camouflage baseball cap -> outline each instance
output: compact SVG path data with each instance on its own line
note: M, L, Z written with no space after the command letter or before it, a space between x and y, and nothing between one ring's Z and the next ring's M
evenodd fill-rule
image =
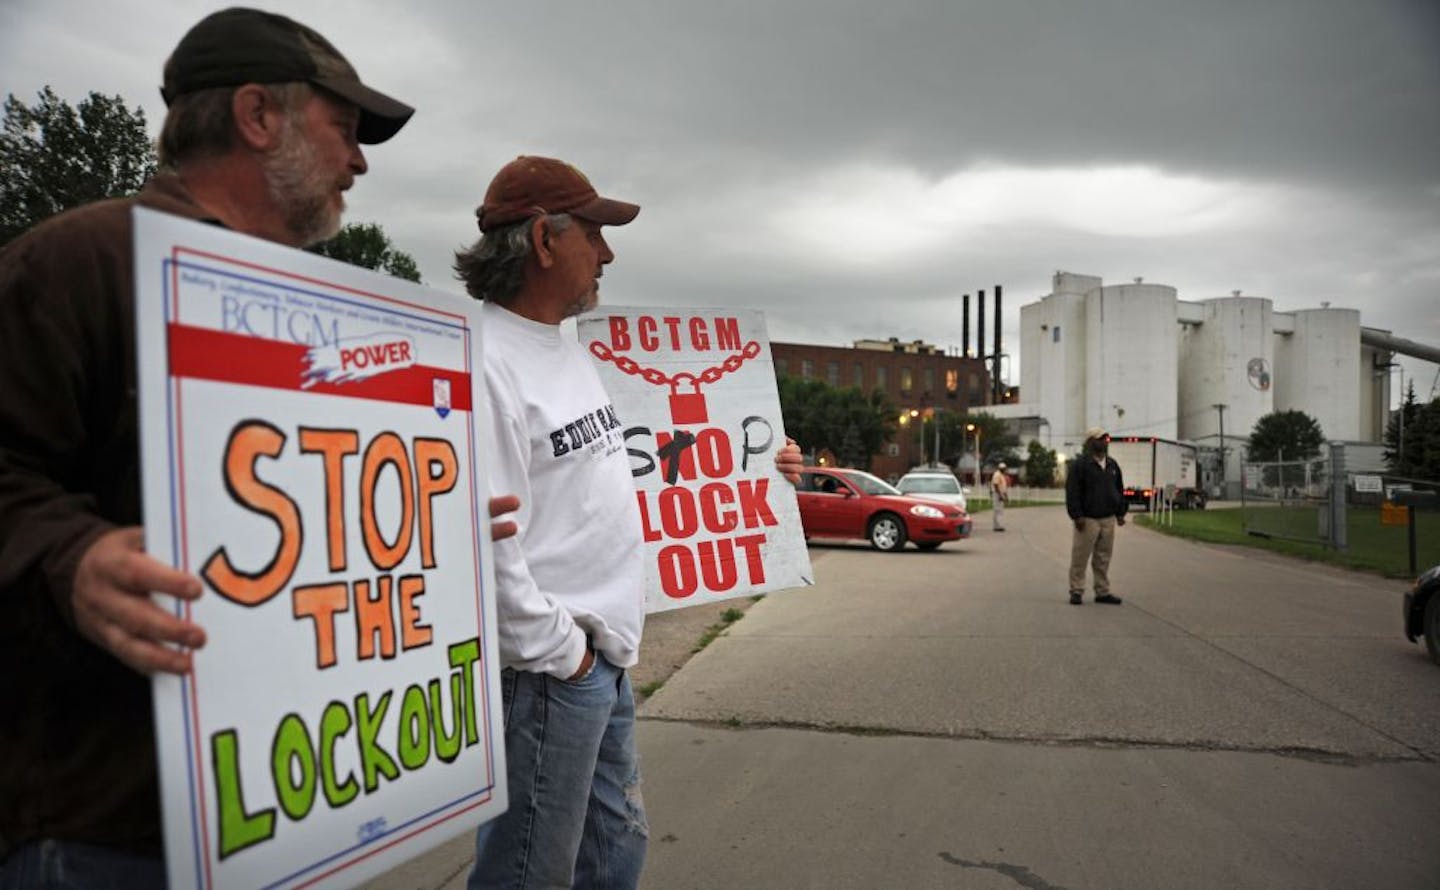
M308 82L355 104L360 112L357 140L364 144L382 143L399 131L414 113L414 108L364 85L349 62L328 40L310 28L281 15L237 7L210 14L186 32L165 65L162 95L168 105L179 95L211 88L256 83Z

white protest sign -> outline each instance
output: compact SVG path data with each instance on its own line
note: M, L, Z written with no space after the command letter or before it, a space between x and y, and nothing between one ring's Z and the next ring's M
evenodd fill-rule
M623 424L647 551L646 611L655 612L814 583L793 487L775 468L774 454L786 441L763 314L756 311L608 307L577 319L578 340L591 353Z
M209 637L187 676L156 676L153 687L169 882L174 887L350 887L504 811L506 800L489 530L475 418L483 416L477 303L287 248L142 209L135 211L136 307L146 544L149 553L203 578L205 591L194 603L160 602L203 627Z

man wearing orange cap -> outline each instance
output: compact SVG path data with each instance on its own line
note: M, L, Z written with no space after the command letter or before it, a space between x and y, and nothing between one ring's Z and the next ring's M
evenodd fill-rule
M637 205L601 197L580 170L560 160L526 156L506 164L492 180L477 215L482 238L457 255L455 268L470 295L483 302L483 351L490 415L486 462L492 490L520 494L519 534L494 549L509 801L508 812L479 829L469 887L636 887L643 866L648 830L641 794L634 734L634 701L627 669L637 663L644 618L643 539L623 427L587 352L559 329L561 321L597 306L604 267L615 259L601 228L628 224L640 212ZM791 443L776 453L780 472L798 480L801 452Z
M0 887L153 887L165 884L149 672L188 672L191 649L204 645L204 631L150 601L151 590L190 600L200 595L201 582L144 554L139 489L131 207L141 206L299 247L337 232L346 190L369 168L359 145L383 142L404 126L414 109L364 85L349 62L320 34L287 18L250 9L229 9L204 18L184 36L165 65L162 93L169 106L158 145L162 169L136 197L98 202L44 221L0 250L0 598L7 606L0 633Z

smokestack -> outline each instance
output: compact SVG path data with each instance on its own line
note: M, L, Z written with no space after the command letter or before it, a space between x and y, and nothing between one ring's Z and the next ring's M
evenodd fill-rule
M985 321L985 289L979 289L978 294L977 329L976 346L976 357L983 361L985 356L984 345Z
M968 293L963 296L962 349L962 356L968 356L970 343L970 296Z
M994 395L993 402L1000 403L1002 399L1003 387L1000 379L1002 346L1001 341L1002 315L1002 288L998 283L995 287L994 312L993 364L992 383Z

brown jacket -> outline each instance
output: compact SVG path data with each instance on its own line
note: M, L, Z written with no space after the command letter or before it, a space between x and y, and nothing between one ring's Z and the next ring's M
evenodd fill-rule
M75 629L70 599L76 565L90 543L107 529L140 523L131 206L138 204L192 219L207 218L173 175L161 173L135 198L101 201L51 218L0 249L0 605L0 854L34 838L55 838L154 852L160 849L159 806L149 681L81 637Z

